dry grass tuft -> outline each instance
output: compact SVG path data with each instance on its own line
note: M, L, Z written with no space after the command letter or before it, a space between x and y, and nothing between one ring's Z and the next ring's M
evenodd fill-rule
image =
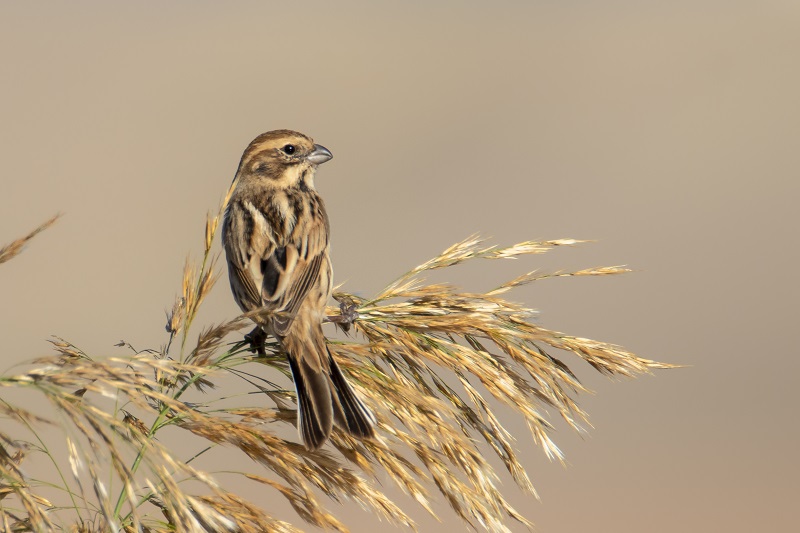
M479 530L507 532L509 519L532 526L504 497L484 450L492 450L521 490L536 494L518 454L515 438L505 427L495 408L502 404L524 419L534 440L551 459L564 459L550 436L552 427L544 410L549 407L578 431L588 420L573 398L585 389L571 369L555 354L570 353L603 373L632 376L671 366L644 359L614 345L559 333L532 323L532 310L501 297L517 286L552 277L615 275L628 270L619 266L553 273L529 272L482 294L465 292L447 284L426 283L422 276L429 271L481 259L509 259L581 243L575 240L529 241L505 248L490 246L473 236L405 274L368 301L343 292L333 295L343 306L354 306L358 315L350 332L361 340L330 341L330 347L350 381L376 412L379 438L362 442L336 430L326 449L310 453L282 428L295 424L294 394L268 380L289 372L275 342L268 343L265 357L252 354L240 331L252 325L246 316L202 329L195 339L189 338L193 320L219 276L212 248L227 197L217 214L206 219L202 260L185 264L180 293L167 316L167 340L162 350L145 350L126 357L93 358L62 338L52 339L56 356L37 360L23 372L0 376L1 399L13 391L32 391L47 399L53 408L44 416L0 399L0 519L6 531L299 531L226 487L214 474L193 465L211 447L251 458L255 470L237 476L285 499L303 521L328 530L348 531L329 509L329 503L350 499L392 523L415 529L412 519L380 490L378 479L389 479L431 514L432 492L438 492L465 523ZM257 407L208 393L223 390L218 380L231 374L262 395L237 397L257 398ZM37 479L20 466L33 453L52 463L52 478ZM66 460L46 445L45 428L60 428ZM1 250L0 258L9 259L34 235L51 224L55 219ZM182 435L180 450L168 449L161 434ZM25 433L30 440L10 437Z
M59 214L54 216L23 237L19 238L7 245L0 248L0 264L1 264L11 259L19 254L23 250L25 245L37 235L51 226L62 216Z

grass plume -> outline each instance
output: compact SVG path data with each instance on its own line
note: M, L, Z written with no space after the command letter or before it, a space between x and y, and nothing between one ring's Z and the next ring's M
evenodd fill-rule
M62 216L58 214L43 223L26 235L0 248L0 264L8 261L21 253L27 243L40 233L50 227Z

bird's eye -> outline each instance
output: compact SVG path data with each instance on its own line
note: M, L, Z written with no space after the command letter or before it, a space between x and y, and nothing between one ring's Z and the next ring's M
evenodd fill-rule
M295 146L291 144L287 144L282 148L283 152L290 155L296 152L296 148Z

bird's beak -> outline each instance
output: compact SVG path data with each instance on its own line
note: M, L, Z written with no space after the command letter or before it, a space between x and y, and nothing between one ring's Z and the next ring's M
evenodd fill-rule
M318 165L328 161L333 157L332 153L326 148L320 145L314 144L314 150L307 155L306 159L314 165Z

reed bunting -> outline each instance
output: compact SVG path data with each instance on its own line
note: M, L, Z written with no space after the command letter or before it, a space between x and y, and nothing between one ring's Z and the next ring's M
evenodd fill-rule
M244 313L260 309L269 312L254 319L259 329L277 339L288 358L297 394L299 433L307 449L317 449L329 438L334 422L352 436L373 437L375 419L370 411L355 394L327 347L322 327L326 305L332 290L332 270L329 257L329 222L322 199L315 189L314 179L317 166L332 159L332 153L303 134L288 130L266 132L254 139L243 153L234 182L235 186L225 213L223 228L223 244L226 254L232 294Z

